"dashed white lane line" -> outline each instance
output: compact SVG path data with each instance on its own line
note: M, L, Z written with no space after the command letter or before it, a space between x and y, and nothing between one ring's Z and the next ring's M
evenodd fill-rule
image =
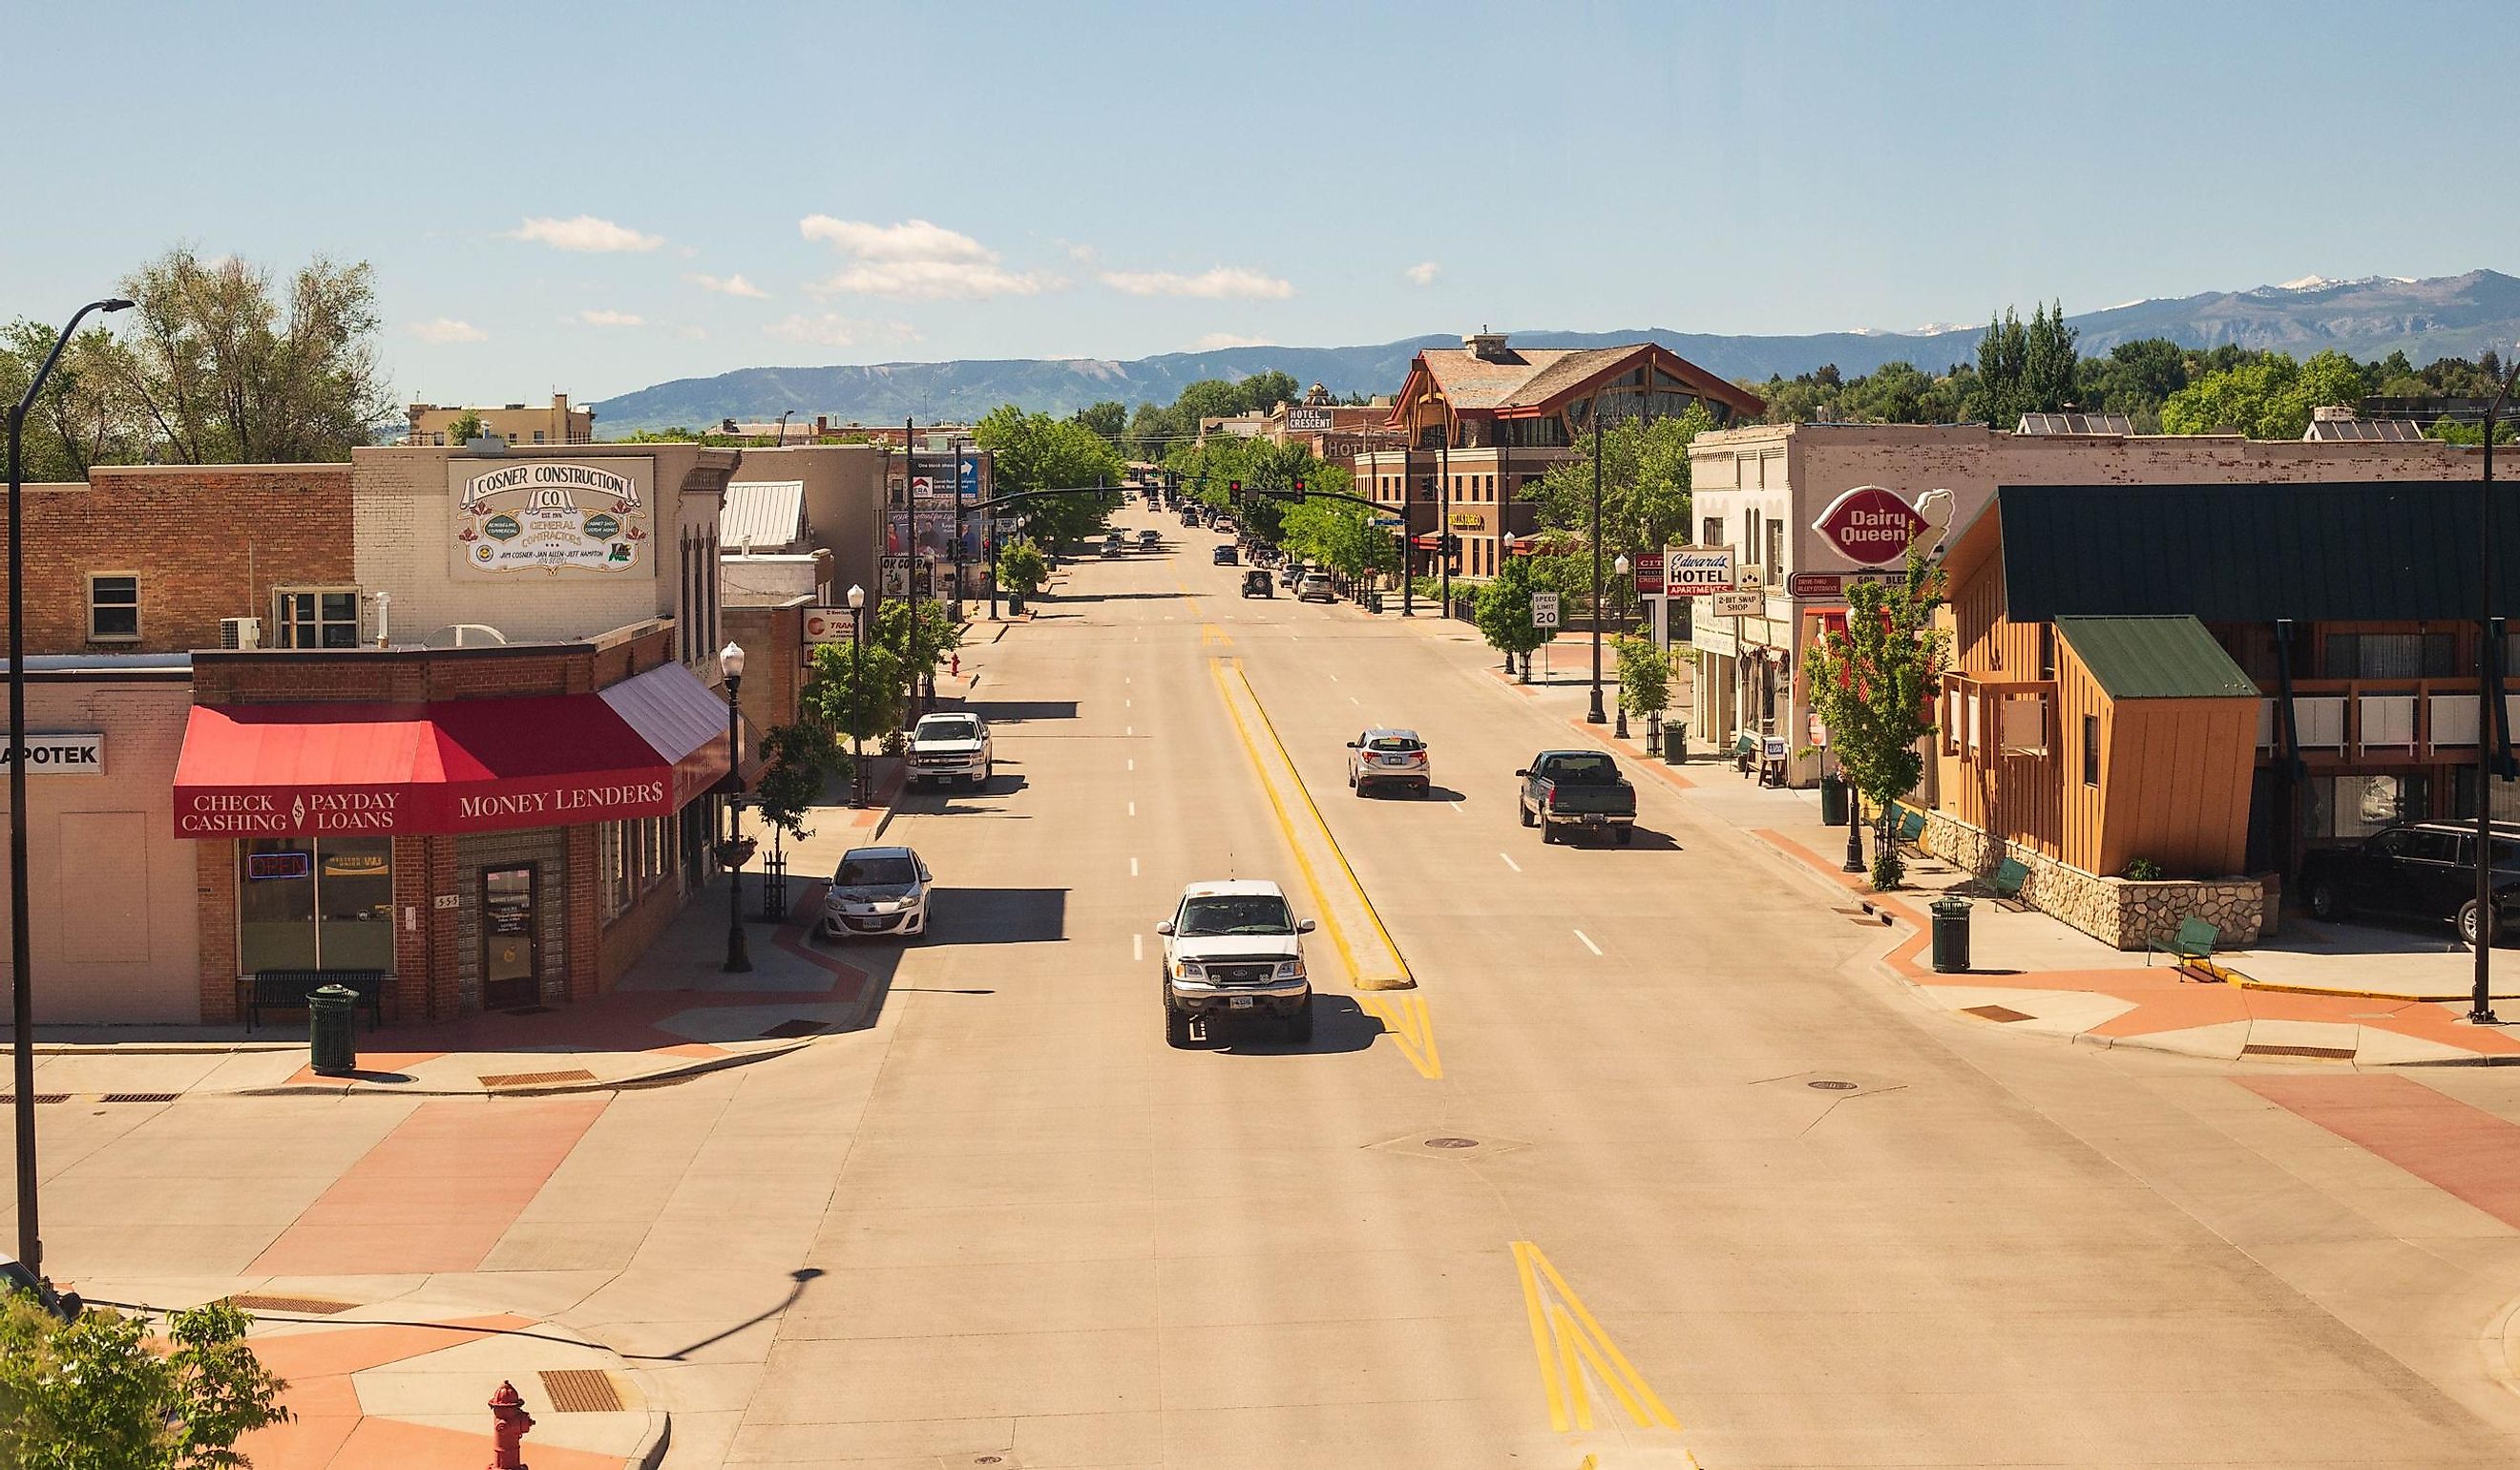
M1134 736L1134 725L1124 727L1124 735Z
M1331 682L1339 682L1338 677L1333 673L1331 673L1328 676Z
M1572 931L1575 935L1595 956L1599 957L1603 955L1602 950L1582 931L1578 929Z
M1143 961L1144 934L1132 934L1133 960Z
M1139 859L1133 856L1130 860L1130 873L1132 877L1140 876L1140 868Z
M1134 758L1129 758L1126 763L1127 771L1134 772Z
M1128 817L1134 818L1136 814L1135 803L1132 801L1127 804Z
M1457 816L1464 815L1462 802L1458 801L1446 803Z
M1357 705L1361 707L1361 700L1354 696L1350 696L1352 705Z
M1517 872L1522 870L1509 855L1500 852L1499 856L1508 868Z

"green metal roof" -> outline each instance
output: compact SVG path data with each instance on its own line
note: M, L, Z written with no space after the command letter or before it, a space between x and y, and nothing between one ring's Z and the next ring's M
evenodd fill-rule
M2110 617L2058 617L2054 621L2059 635L2112 699L2258 697L2261 691L2193 615Z

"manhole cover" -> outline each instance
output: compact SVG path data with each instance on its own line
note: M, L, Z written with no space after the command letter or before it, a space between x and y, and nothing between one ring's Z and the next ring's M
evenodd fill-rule
M1424 1139L1424 1145L1431 1148L1455 1149L1478 1147L1477 1140L1468 1137L1453 1136L1438 1136Z
M1832 1091L1853 1091L1858 1089L1860 1084L1851 1081L1839 1080L1814 1080L1806 1085L1814 1090Z

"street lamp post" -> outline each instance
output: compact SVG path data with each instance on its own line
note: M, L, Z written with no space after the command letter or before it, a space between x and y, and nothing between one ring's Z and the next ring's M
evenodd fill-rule
M1439 524L1437 531L1439 569L1441 584L1442 616L1449 618L1453 615L1451 569L1451 552L1452 540L1449 469L1450 405L1446 401L1446 421L1440 428L1439 451Z
M727 698L730 765L729 836L720 853L730 877L727 954L721 970L730 974L751 971L742 913L741 870L750 852L741 830L741 762L739 690L745 659L744 649L731 641L719 653Z
M22 495L23 423L67 345L85 317L94 312L119 312L135 304L126 298L106 298L79 307L30 379L20 401L7 411L9 682L8 786L10 797L10 887L15 1135L19 1262L30 1272L42 1272L35 1133L26 770L24 758L24 614Z
M853 699L862 705L866 698L863 677L863 622L866 594L862 586L853 584L848 590L847 599L852 620L852 682ZM864 808L868 802L861 736L856 727L864 721L861 709L853 712L851 735L852 746L852 807Z
M1624 685L1621 697L1616 708L1614 737L1624 740L1629 737ZM1622 552L1615 557L1614 570L1624 588L1632 564L1628 557ZM1599 592L1597 586L1595 615L1596 668L1597 691L1598 678ZM1598 545L1595 557L1598 564Z
M2478 549L2480 653L2480 719L2476 823L2472 1004L2465 1018L2475 1024L2498 1024L2490 994L2491 953L2497 927L2493 888L2492 780L2498 775L2502 741L2497 738L2508 720L2499 693L2499 657L2495 601L2496 520L2493 494L2494 445L2498 416L2520 378L2520 362L2515 364L2485 412Z
M1593 434L1592 576L1592 667L1590 700L1586 723L1597 725L1605 723L1601 677L1601 605L1603 587L1601 554L1601 525L1602 487L1601 398L1597 391L1591 409Z

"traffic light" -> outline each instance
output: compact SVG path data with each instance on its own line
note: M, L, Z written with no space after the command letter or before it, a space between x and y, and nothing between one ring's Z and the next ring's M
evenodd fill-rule
M1241 482L1238 479L1229 480L1229 505L1239 508L1243 502Z
M1303 503L1305 499L1305 481L1300 478L1296 478L1291 481L1291 493L1290 498L1296 503Z
M1461 537L1457 534L1447 533L1444 537L1444 547L1447 557L1457 557L1461 554L1462 544Z

